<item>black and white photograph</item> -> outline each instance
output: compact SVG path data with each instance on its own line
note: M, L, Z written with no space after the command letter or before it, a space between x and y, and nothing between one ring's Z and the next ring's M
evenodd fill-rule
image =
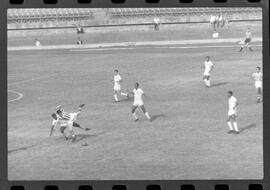
M8 180L14 181L27 180L176 180L263 179L263 35L262 8L250 7L136 8L9 8L7 12L7 24L8 128Z

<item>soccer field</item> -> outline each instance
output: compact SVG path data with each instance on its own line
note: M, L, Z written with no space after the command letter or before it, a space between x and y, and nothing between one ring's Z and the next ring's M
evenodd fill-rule
M207 47L203 45L193 48L178 46L135 47L130 49L116 49L71 51L73 50L20 51L8 52L8 137L8 180L85 180L104 179L109 180L124 179L259 179L263 179L262 116L262 104L257 104L254 83L251 77L251 73L255 72L256 66L262 66L262 46L256 46L254 52L244 51L240 54L237 47L230 47L223 44L216 44L220 47ZM53 136L49 137L51 118L50 114L54 112L56 105L62 104L67 112L75 111L80 103L87 104L78 120L80 124L92 130L88 131L75 130L79 138L73 143L64 140L59 131L55 131ZM149 122L138 109L139 122L134 123L131 111L132 99L115 103L113 97L113 69L118 69L123 79L122 89L132 91L135 82L139 82L146 95L144 100L146 108L153 117L153 122ZM226 123L228 106L227 90L232 90L239 102L238 113L238 124L241 131L240 135L227 134L228 128ZM202 67L206 55L210 55L215 66L212 76L212 88L206 88L202 79ZM89 146L82 146L85 142Z

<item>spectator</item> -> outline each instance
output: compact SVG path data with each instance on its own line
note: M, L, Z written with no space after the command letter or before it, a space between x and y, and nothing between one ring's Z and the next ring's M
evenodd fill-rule
M217 39L219 36L219 34L216 29L215 29L212 35L213 39Z
M160 31L159 30L160 21L158 17L155 17L154 20L154 27L156 31Z
M78 45L82 45L83 43L83 42L80 38L79 36L77 39L77 43Z
M84 33L84 30L82 26L78 25L77 28L77 33L79 34Z
M41 43L40 42L36 37L35 42L35 46L38 46L36 47L41 46Z

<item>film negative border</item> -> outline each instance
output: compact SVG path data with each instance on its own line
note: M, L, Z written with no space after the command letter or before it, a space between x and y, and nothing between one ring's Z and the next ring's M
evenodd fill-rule
M0 94L0 104L2 105L0 113L0 122L2 129L0 140L0 189L3 190L75 190L133 190L264 190L270 189L270 131L270 112L269 99L265 98L263 107L264 111L263 113L264 139L264 180L186 180L167 180L157 181L153 180L139 181L135 180L121 181L63 181L8 181L7 178L7 90L7 43L6 34L7 36L6 26L7 22L6 17L6 12L7 8L58 8L65 7L76 8L85 7L89 8L116 7L199 7L203 6L214 7L222 6L227 7L263 7L263 37L264 55L263 59L264 65L265 87L264 96L268 97L270 93L270 87L269 83L270 79L269 52L269 0L263 0L190 0L127 0L57 0L5 0L1 2L0 21L1 27L0 31L1 43L1 47L0 82L1 87Z

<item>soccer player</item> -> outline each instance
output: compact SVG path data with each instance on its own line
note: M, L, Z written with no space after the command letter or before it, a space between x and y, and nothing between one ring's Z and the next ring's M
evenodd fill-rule
M37 47L41 46L41 43L36 37L35 42L35 46L37 46Z
M233 92L232 91L228 91L228 107L229 105L228 116L227 123L229 127L230 131L229 129L228 134L240 134L240 132L238 128L236 119L237 111L238 102L236 98L233 96Z
M121 87L120 83L123 81L121 77L118 72L118 70L114 70L114 96L115 102L119 102L118 95L120 94L122 96L126 96L128 99L129 97L128 93L124 93L121 91Z
M64 137L67 141L68 139L68 138L64 133L65 130L68 126L68 122L66 120L60 119L60 117L56 115L58 114L53 113L51 116L53 117L53 119L51 127L50 136L52 136L53 132L54 129L59 126L60 128L60 132ZM90 128L84 128L79 125L79 124L74 121L73 123L73 127L81 128L82 129L86 131L90 130Z
M134 121L137 122L139 120L136 114L136 112L135 112L138 107L142 108L141 109L144 113L148 120L151 121L151 118L149 114L146 110L144 106L143 100L142 97L144 94L144 93L140 87L139 89L139 83L136 82L135 85L135 87L133 91L132 92L133 96L134 94L134 102L132 107L132 111L131 111L135 119Z
M206 60L204 64L204 68L203 79L205 83L206 87L208 87L209 89L210 85L210 74L214 67L214 65L210 59L210 57L208 56L206 56Z
M67 126L67 122L63 120L60 120L60 118L56 116L58 115L54 113L51 115L53 118L53 119L51 127L50 136L52 136L53 132L53 131L56 127L60 126L60 132L64 137L67 141L68 137L64 134L64 130L65 130Z
M61 105L57 106L57 110L56 113L58 118L59 116L59 120L65 121L63 122L65 123L66 121L66 125L69 130L69 131L71 135L72 141L74 141L76 140L76 136L73 130L73 126L78 127L86 131L91 130L88 128L84 128L80 126L80 125L75 122L76 121L78 116L80 115L81 111L85 104L80 104L79 107L78 112L68 113L63 110Z
M213 40L214 39L217 39L219 36L219 34L216 29L215 29L212 35Z
M77 45L82 45L83 43L83 42L80 38L79 36L77 39L77 43L76 41Z
M244 41L241 45L241 47L239 51L241 52L243 49L245 45L249 48L250 51L252 51L252 49L250 43L252 39L252 34L250 28L248 28L248 30L246 32L246 36Z
M261 71L261 69L258 65L258 67L256 67L256 72L252 74L252 78L253 78L255 82L255 86L257 93L257 103L260 103L262 100L262 81L263 75Z

